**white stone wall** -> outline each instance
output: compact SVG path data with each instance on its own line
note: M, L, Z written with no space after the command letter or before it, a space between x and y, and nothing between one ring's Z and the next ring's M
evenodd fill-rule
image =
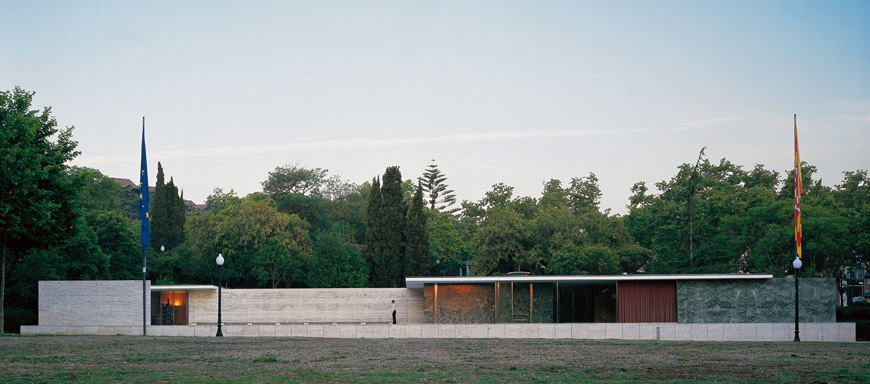
M520 338L555 339L698 341L773 341L790 342L794 338L794 323L749 323L697 324L659 323L564 323L560 324L328 324L235 325L227 324L222 327L224 337L296 337L319 338ZM822 342L856 342L855 323L807 323L799 325L801 341ZM142 327L66 327L22 326L21 334L44 334L141 335ZM149 326L146 333L151 336L215 337L217 326L213 324L205 325L171 326Z
M125 280L121 281L38 281L38 319L40 326L139 326L141 331L143 319L142 311L143 299L143 284L141 280ZM146 284L147 298L146 302L147 324L150 324L150 280Z
M346 288L344 289L221 289L221 314L223 323L241 324L284 323L391 323L390 300L396 300L397 323L423 323L423 306L422 289L390 288ZM217 291L192 291L188 293L189 307L189 315L188 320L190 324L217 323Z

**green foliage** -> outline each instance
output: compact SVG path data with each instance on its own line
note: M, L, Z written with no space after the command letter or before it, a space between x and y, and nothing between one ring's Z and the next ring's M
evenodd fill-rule
M573 178L568 188L564 188L560 180L551 180L545 183L542 195L538 200L526 197L513 198L513 187L498 184L478 203L463 202L464 213L460 218L460 228L473 234L475 249L475 273L486 274L501 274L513 271L527 271L534 274L607 274L618 273L627 268L634 272L645 264L651 254L645 247L636 244L624 226L623 219L598 210L600 192L595 175L591 174L585 178Z
M428 261L428 266L433 266L436 261L440 261L439 266L449 275L451 271L455 271L464 266L465 261L471 258L470 252L470 247L462 237L459 228L459 224L452 215L435 210L426 209L425 212L428 217L426 221L426 230L429 240L429 250L430 258Z
M833 192L834 199L842 205L842 213L849 221L849 232L852 237L852 247L858 263L870 264L870 181L867 170L858 170L854 172L844 172L844 179L842 183L836 186Z
M476 245L478 249L475 267L475 271L482 274L503 273L512 272L530 264L534 264L534 260L530 258L527 251L529 243L526 234L526 223L523 217L511 207L505 206L487 210L486 219L477 234L476 239Z
M63 274L64 278L72 280L95 280L106 279L110 277L110 257L104 254L98 243L97 235L93 229L85 224L83 219L78 219L75 225L77 232L63 243L58 246L58 252L62 257Z
M298 215L311 225L310 231L313 239L337 225L348 225L353 231L354 238L359 244L364 242L366 226L365 217L367 187L354 184L335 176L327 177L327 171L319 168L309 169L296 165L290 165L283 167L278 167L263 184L264 193L276 200L278 211Z
M354 243L353 235L346 226L338 226L320 235L314 243L314 258L311 265L308 280L310 286L318 288L360 288L368 286L369 272L365 261L360 255L358 248Z
M428 274L428 270L431 263L429 238L427 230L427 215L424 206L422 189L418 183L407 217L405 267L404 276L422 276Z
M87 216L109 211L121 211L122 207L120 190L122 189L120 185L112 179L105 176L99 171L95 169L80 167L71 167L68 171L69 175L79 187L77 198L77 204L82 213Z
M555 274L575 275L586 274L597 275L618 274L622 271L618 253L611 248L603 245L593 245L581 248L573 244L569 245L555 253L549 266Z
M580 254L580 264L582 269L593 275L620 274L621 270L618 255L614 250L609 247L602 245L593 245L583 249Z
M790 264L794 257L794 237L793 170L781 181L777 172L767 170L758 164L749 172L723 159L717 165L705 160L699 162L696 170L686 163L680 166L678 174L669 181L657 183L660 195L649 195L642 183L635 184L626 226L638 243L652 251L652 260L646 271L654 273L729 273L742 272L769 273L779 276L790 273ZM861 238L862 228L854 224L857 212L843 203L856 204L852 196L861 196L863 179L860 173L847 173L845 182L834 191L812 178L817 169L804 163L801 170L805 188L802 209L804 276L835 276L840 266L851 262Z
M380 265L385 273L379 274L381 278L377 281L372 280L375 287L403 287L404 283L406 235L406 205L403 198L401 173L398 166L392 166L387 168L383 176L381 188L381 225L383 229L381 243L382 261Z
M310 169L303 167L298 164L290 164L277 167L274 171L269 172L268 179L262 183L263 188L263 192L269 195L290 194L308 195L309 194L319 194L320 190L326 179L327 170L318 168Z
M154 250L173 249L184 242L184 225L186 218L186 208L172 177L168 183L164 182L165 178L162 166L159 161L154 192L151 196L150 208L151 234L151 245Z
M220 211L228 205L239 202L239 198L233 190L231 190L228 192L224 192L222 188L215 188L212 193L206 199L206 205L209 210Z
M383 256L383 245L384 231L382 213L382 200L380 180L376 177L372 182L372 189L370 193L367 208L366 223L365 254L365 258L369 267L370 275L370 282L372 286L383 286L387 280L385 276L387 269L385 265L385 260Z
M638 272L646 265L647 261L651 259L652 252L648 249L636 243L630 243L616 249L620 268L622 272L633 274Z
M580 247L573 243L569 243L564 246L553 251L548 266L552 274L559 275L579 275L586 274L585 266L582 261L580 255Z
M278 212L272 200L261 195L252 195L242 199L229 199L222 209L209 211L203 214L192 216L188 222L189 245L192 253L189 257L196 263L207 266L214 265L214 258L220 253L227 259L223 269L224 278L237 287L288 287L296 283L304 283L304 273L313 253L307 223L296 215ZM197 270L200 277L213 276L214 269Z
M449 189L446 183L446 176L442 174L433 160L424 172L423 176L418 179L422 191L426 196L426 200L430 210L436 210L450 214L456 213L461 208L452 207L456 202L454 191Z
M29 252L64 242L66 238L75 233L74 224L77 218L75 203L77 186L74 181L66 172L68 168L67 163L80 153L75 150L77 143L71 139L73 128L59 129L49 107L45 107L40 111L31 109L33 94L17 87L11 91L0 91L0 170L0 230L0 317L0 333L6 332L5 319L7 270L14 270L18 261ZM31 288L36 285L34 281L25 281Z
M141 278L141 268L142 264L140 246L138 239L138 234L133 227L133 223L119 210L113 211L104 211L97 214L94 218L92 226L95 230L96 240L101 252L109 257L109 270L112 279L120 280Z

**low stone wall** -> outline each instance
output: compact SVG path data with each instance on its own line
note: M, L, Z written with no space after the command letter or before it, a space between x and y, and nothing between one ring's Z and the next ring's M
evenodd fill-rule
M772 341L791 342L794 337L794 323L712 324L649 323L498 324L296 324L224 325L222 331L224 337L295 337L318 338L525 338L552 339L599 339L683 341ZM855 342L855 323L800 323L800 340L807 342ZM24 335L45 334L141 335L142 327L64 327L22 326L21 330ZM207 325L173 326L147 326L148 336L193 337L214 337L217 329L215 324Z
M423 319L423 295L421 289L392 288L346 288L342 289L221 289L221 314L223 323L332 323L391 322L391 300L396 300L397 320L402 323L421 323ZM217 290L214 291L191 291L188 295L189 314L188 323L193 324L217 323Z
M138 325L141 334L143 301L143 282L134 280L125 280L121 281L38 281L38 321L41 326L89 326L102 325L133 326ZM146 313L150 314L150 297L146 301ZM150 280L146 284L146 290L150 295Z
M795 290L793 278L775 278L762 280L708 280L680 281L677 285L677 322L682 323L794 323ZM836 283L834 279L818 278L801 278L799 282L800 300L799 314L800 322L817 323L836 322Z

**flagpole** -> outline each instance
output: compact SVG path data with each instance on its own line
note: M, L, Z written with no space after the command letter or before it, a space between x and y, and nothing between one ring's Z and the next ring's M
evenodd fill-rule
M143 311L142 309L143 317L143 336L147 336L147 329L146 324L147 324L146 293L147 289L146 288L146 248L147 247L143 246Z
M147 286L146 282L147 276L147 246L150 235L149 199L146 152L145 141L145 118L143 115L142 122L141 162L140 169L140 192L139 197L140 203L139 212L141 223L142 262L143 264L142 272L143 294L142 309L143 325L143 336L147 336Z
M794 118L794 149L795 155L794 160L795 164L794 177L794 223L795 245L795 258L792 264L794 272L795 288L795 315L794 322L795 324L793 341L800 342L799 319L799 289L800 271L802 264L802 235L801 212L802 178L798 141L798 134L795 113Z

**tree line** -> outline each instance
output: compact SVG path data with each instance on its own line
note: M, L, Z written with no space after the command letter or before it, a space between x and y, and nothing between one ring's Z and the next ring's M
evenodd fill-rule
M595 173L565 181L544 180L540 196L515 196L513 187L496 183L480 200L457 202L447 178L434 161L417 177L404 179L398 166L387 167L381 177L357 185L323 169L291 164L276 167L262 183L263 190L243 197L217 187L207 199L205 212L184 204L183 191L159 164L151 200L151 239L147 251L147 277L155 284L216 284L218 253L224 255L223 280L228 287L402 287L406 276L459 275L468 265L473 275L499 275L521 270L531 274L748 273L788 274L793 254L793 170L782 174L759 165L747 170L724 159L714 163L700 156L696 164L681 164L673 178L655 183L653 191L642 181L632 186L625 216L600 209L601 192ZM137 210L138 187L122 185L95 169L69 166L77 154L72 127L59 129L49 107L37 111L31 107L33 93L18 88L0 93L0 243L2 258L0 303L2 330L15 332L20 325L37 323L38 280L141 279L142 258ZM805 191L802 202L805 276L836 276L840 266L866 262L870 251L870 184L866 170L847 171L839 184L829 188L815 178L816 168L804 162L801 169Z

